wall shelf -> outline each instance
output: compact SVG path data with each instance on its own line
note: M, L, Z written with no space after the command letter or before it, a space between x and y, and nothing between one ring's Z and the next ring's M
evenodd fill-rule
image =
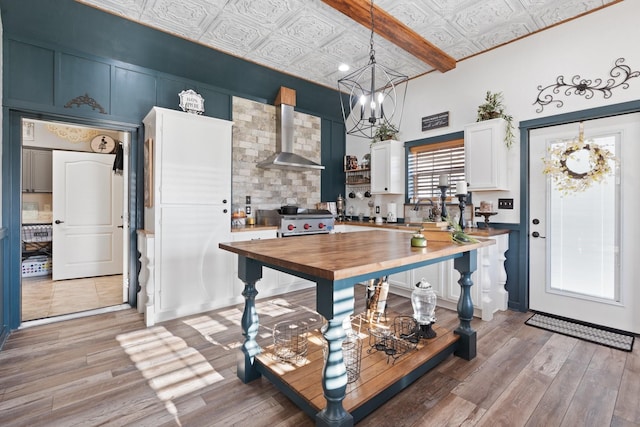
M371 179L371 170L368 168L360 168L358 169L345 170L345 182L347 186L366 185L370 185Z

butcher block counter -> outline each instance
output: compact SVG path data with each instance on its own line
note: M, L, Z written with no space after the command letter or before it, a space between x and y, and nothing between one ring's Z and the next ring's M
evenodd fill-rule
M238 254L238 276L245 284L243 292L245 303L241 325L244 341L238 361L237 375L245 384L264 375L308 414L315 417L317 425L336 426L352 425L442 361L452 353L468 361L476 356L476 333L471 327L473 308L470 294L471 274L477 267L476 249L494 244L493 240L480 238L478 243L462 245L452 243L448 233L438 233L442 240L430 235L427 248L410 247L410 236L404 233L391 233L384 231L365 231L359 232L312 235L295 237L225 243L220 243L219 248ZM346 395L347 375L342 353L342 342L346 336L342 322L354 312L354 289L356 284L391 274L443 261L454 259L454 267L460 274L461 291L458 306L459 325L454 331L441 330L438 334L441 339L408 356L413 363L389 366L389 375L395 375L395 379L361 400L350 402L347 411L343 404ZM256 283L262 278L262 266L272 268L316 282L316 309L329 322L323 334L328 344L327 364L323 363L321 380L325 407L315 404L276 370L272 369L259 356L262 351L255 339L258 331L259 321L255 303L257 292Z

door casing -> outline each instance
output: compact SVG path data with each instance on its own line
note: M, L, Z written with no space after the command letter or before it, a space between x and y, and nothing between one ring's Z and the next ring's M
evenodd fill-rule
M136 230L143 227L143 206L142 195L139 190L142 186L138 181L142 176L140 163L142 144L142 124L87 119L49 114L25 110L5 109L3 122L2 167L3 174L2 183L2 226L7 229L7 236L5 240L2 277L3 324L11 330L19 327L21 323L21 243L20 239L21 217L21 152L22 148L21 133L21 122L23 118L67 123L131 133L131 143L129 147L129 176L127 181L129 197L129 235L123 237L129 241L128 278L128 299L130 306L137 306L138 270Z

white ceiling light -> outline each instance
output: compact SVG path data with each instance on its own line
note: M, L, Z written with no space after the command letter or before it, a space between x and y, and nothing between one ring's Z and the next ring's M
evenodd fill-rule
M347 71L351 68L350 67L348 64L343 63L339 65L338 70L342 72L346 72Z
M367 65L338 80L338 88L340 92L347 93L346 97L341 94L341 105L347 134L367 138L373 138L378 128L383 125L399 128L406 91L408 77L376 62L373 42L374 30L374 8L372 0L371 5L371 28L369 61Z

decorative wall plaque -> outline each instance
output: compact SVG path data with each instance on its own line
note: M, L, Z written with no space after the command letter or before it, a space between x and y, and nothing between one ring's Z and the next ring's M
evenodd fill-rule
M202 96L191 89L185 90L179 93L180 102L179 105L182 110L194 114L202 114L204 111L204 100Z
M449 126L449 111L428 116L422 117L422 131L424 131Z

